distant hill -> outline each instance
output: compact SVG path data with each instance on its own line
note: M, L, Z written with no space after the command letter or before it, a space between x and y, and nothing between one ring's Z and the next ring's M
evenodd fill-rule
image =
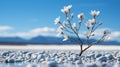
M0 44L25 44L29 43L28 40L23 39L19 37L0 37Z
M23 44L21 45L30 44L58 44L62 45L67 44L77 44L80 42L76 39L78 38L73 37L72 36L71 41L74 40L73 42L67 41L61 41L64 39L62 37L58 37L46 36L36 36L38 37L34 37L28 40L18 37L0 37L0 44L16 44L14 45L19 44ZM109 41L107 42L103 42L99 44L106 45L120 45L120 42L114 41ZM95 41L97 41L95 39L91 39L90 42ZM85 42L85 39L82 38L82 41Z

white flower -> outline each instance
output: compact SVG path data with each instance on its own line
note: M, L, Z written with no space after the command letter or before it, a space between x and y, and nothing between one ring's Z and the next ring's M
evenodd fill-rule
M58 28L63 30L63 28L65 27L61 26Z
M66 13L64 14L68 14L69 11L65 6L62 10L61 8L61 12Z
M86 26L88 29L94 25L95 21L95 19L91 19L87 21Z
M64 35L64 37L63 41L65 41L69 39L69 36L68 35Z
M76 29L76 23L73 23L72 26L73 29Z
M72 5L69 5L67 7L69 11L72 7Z
M89 36L89 32L87 32L84 34L86 37L87 39Z
M95 23L95 19L91 19L91 20L88 21L93 25Z
M103 33L105 36L109 34L109 31L107 29L103 31Z
M63 28L65 27L61 26L59 27L57 32L58 32L57 36L59 36L63 34Z
M87 29L88 29L92 26L91 25L88 21L86 24Z
M60 16L58 17L54 20L55 24L61 23L60 22Z
M92 10L91 10L91 14L95 19L98 15L99 17L100 11Z
M84 13L80 13L79 15L78 13L78 18L82 20L84 17Z
M62 12L66 14L68 14L72 6L73 5L67 5L69 6L64 6L63 10L62 8L61 11Z
M87 29L88 29L94 25L91 24L91 20L88 20L86 24Z

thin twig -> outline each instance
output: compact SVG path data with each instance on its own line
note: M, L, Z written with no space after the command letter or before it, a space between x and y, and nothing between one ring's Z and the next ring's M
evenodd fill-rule
M106 36L103 35L100 39L90 45L89 43L89 46L84 49L83 52L85 51L93 45L97 44Z
M79 35L78 36L78 32L76 32L72 27L72 23L71 25L72 18L71 21L69 17L69 20L66 16L66 20L68 21L70 28L75 34L80 42L79 45L80 43L80 48L81 52L83 48L82 49L83 43ZM70 14L70 13L69 12L69 14Z
M63 27L63 30L73 34L73 32L69 31L62 23L58 23Z

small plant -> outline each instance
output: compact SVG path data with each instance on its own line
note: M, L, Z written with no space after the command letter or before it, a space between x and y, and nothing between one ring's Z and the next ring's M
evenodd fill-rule
M84 50L85 51L91 47L91 46L99 43L108 39L109 39L108 34L109 34L108 30L104 30L103 33L103 34L99 39L94 42L90 43L92 42L89 42L91 38L92 37L96 36L94 32L95 32L97 28L103 24L102 22L96 22L96 17L97 19L100 13L100 11L92 10L91 11L92 19L88 20L86 23L87 33L85 34L86 40L87 41L83 41L80 36L79 34L81 25L83 22L84 17L85 19L84 14L84 13L77 14L79 15L77 16L79 20L77 23L72 23L73 17L74 19L74 14L72 13L70 13L72 6L73 5L67 5L69 6L65 6L62 10L61 8L61 12L62 12L64 13L66 18L64 22L61 22L60 17L60 16L54 20L55 24L59 24L60 25L58 29L58 35L63 35L64 37L63 41L64 41L68 40L72 42L73 41L74 41L76 40L72 40L70 37L71 35L75 35L76 36L78 41L79 41L80 49L79 57L80 56L83 54ZM87 44L87 47L83 48L83 44Z

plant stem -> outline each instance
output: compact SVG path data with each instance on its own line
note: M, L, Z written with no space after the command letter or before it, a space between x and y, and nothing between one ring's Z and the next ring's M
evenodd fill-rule
M71 21L69 20L67 20L69 24L70 28L75 34L80 42L80 52L79 56L83 55L82 54L83 47L83 43L77 31L76 31L72 28Z

